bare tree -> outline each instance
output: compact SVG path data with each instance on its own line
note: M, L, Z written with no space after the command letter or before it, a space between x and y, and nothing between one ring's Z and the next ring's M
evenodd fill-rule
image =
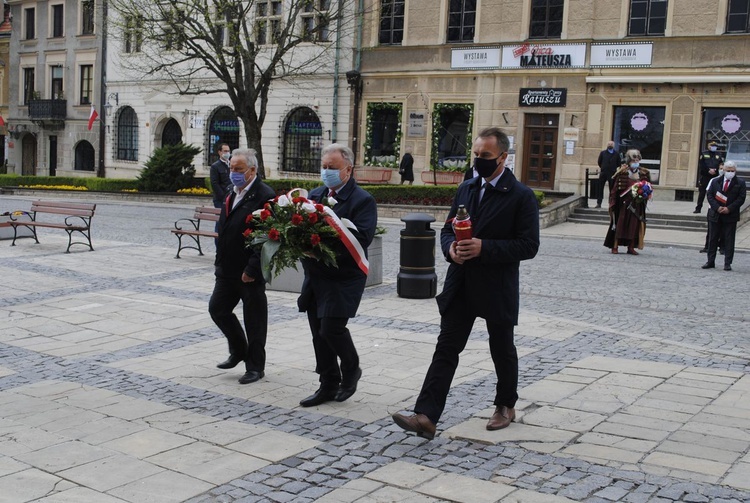
M112 13L110 18L111 36L121 40L123 53L130 53L120 61L123 68L134 76L160 83L170 82L177 93L183 95L226 94L244 126L247 145L257 151L261 175L264 176L261 142L262 130L274 81L324 74L332 75L337 52L334 48L345 32L352 33L353 3L342 0L110 0Z

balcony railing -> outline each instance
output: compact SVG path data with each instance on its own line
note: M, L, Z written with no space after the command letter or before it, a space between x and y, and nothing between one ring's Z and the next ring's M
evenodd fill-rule
M37 100L29 100L29 119L42 121L47 120L58 121L66 119L67 100L54 99L48 100Z

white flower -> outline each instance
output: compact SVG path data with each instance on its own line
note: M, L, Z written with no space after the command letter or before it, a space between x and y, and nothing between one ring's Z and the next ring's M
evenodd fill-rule
M252 214L253 217L260 218L260 214L263 209L261 208L254 211Z
M284 207L288 206L292 204L290 199L285 195L280 195L277 204L280 207Z
M331 197L330 197L326 200L328 201L328 205L331 207L335 206L337 204L337 200L335 198Z

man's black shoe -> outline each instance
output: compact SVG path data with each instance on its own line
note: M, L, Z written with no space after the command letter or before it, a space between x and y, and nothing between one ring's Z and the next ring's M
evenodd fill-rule
M701 210L700 209L696 209L692 212L695 214L697 214L701 213Z
M321 387L312 395L300 401L300 405L303 407L311 407L319 405L334 400L336 396L337 392L337 388L327 388Z
M708 262L701 266L702 269L710 269L715 267L715 265L716 264Z
M265 376L263 371L248 371L237 381L241 384L249 384L258 381Z
M699 253L707 253L708 249L707 251L707 248L703 248L699 250Z
M347 378L343 379L340 387L334 399L338 402L342 402L346 400L352 396L356 391L358 382L362 375L361 368L358 367L353 375Z
M244 360L238 356L230 356L227 360L221 363L217 364L217 368L222 369L231 369L238 365L238 364Z
M724 267L724 271L731 271L732 269L731 265L725 265Z

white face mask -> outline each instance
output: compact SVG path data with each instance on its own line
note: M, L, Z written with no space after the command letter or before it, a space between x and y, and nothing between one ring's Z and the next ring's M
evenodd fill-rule
M729 180L733 179L736 173L728 171L724 173L724 175L725 179Z
M709 150L713 152L717 151L717 147L715 146L711 146L710 145Z

